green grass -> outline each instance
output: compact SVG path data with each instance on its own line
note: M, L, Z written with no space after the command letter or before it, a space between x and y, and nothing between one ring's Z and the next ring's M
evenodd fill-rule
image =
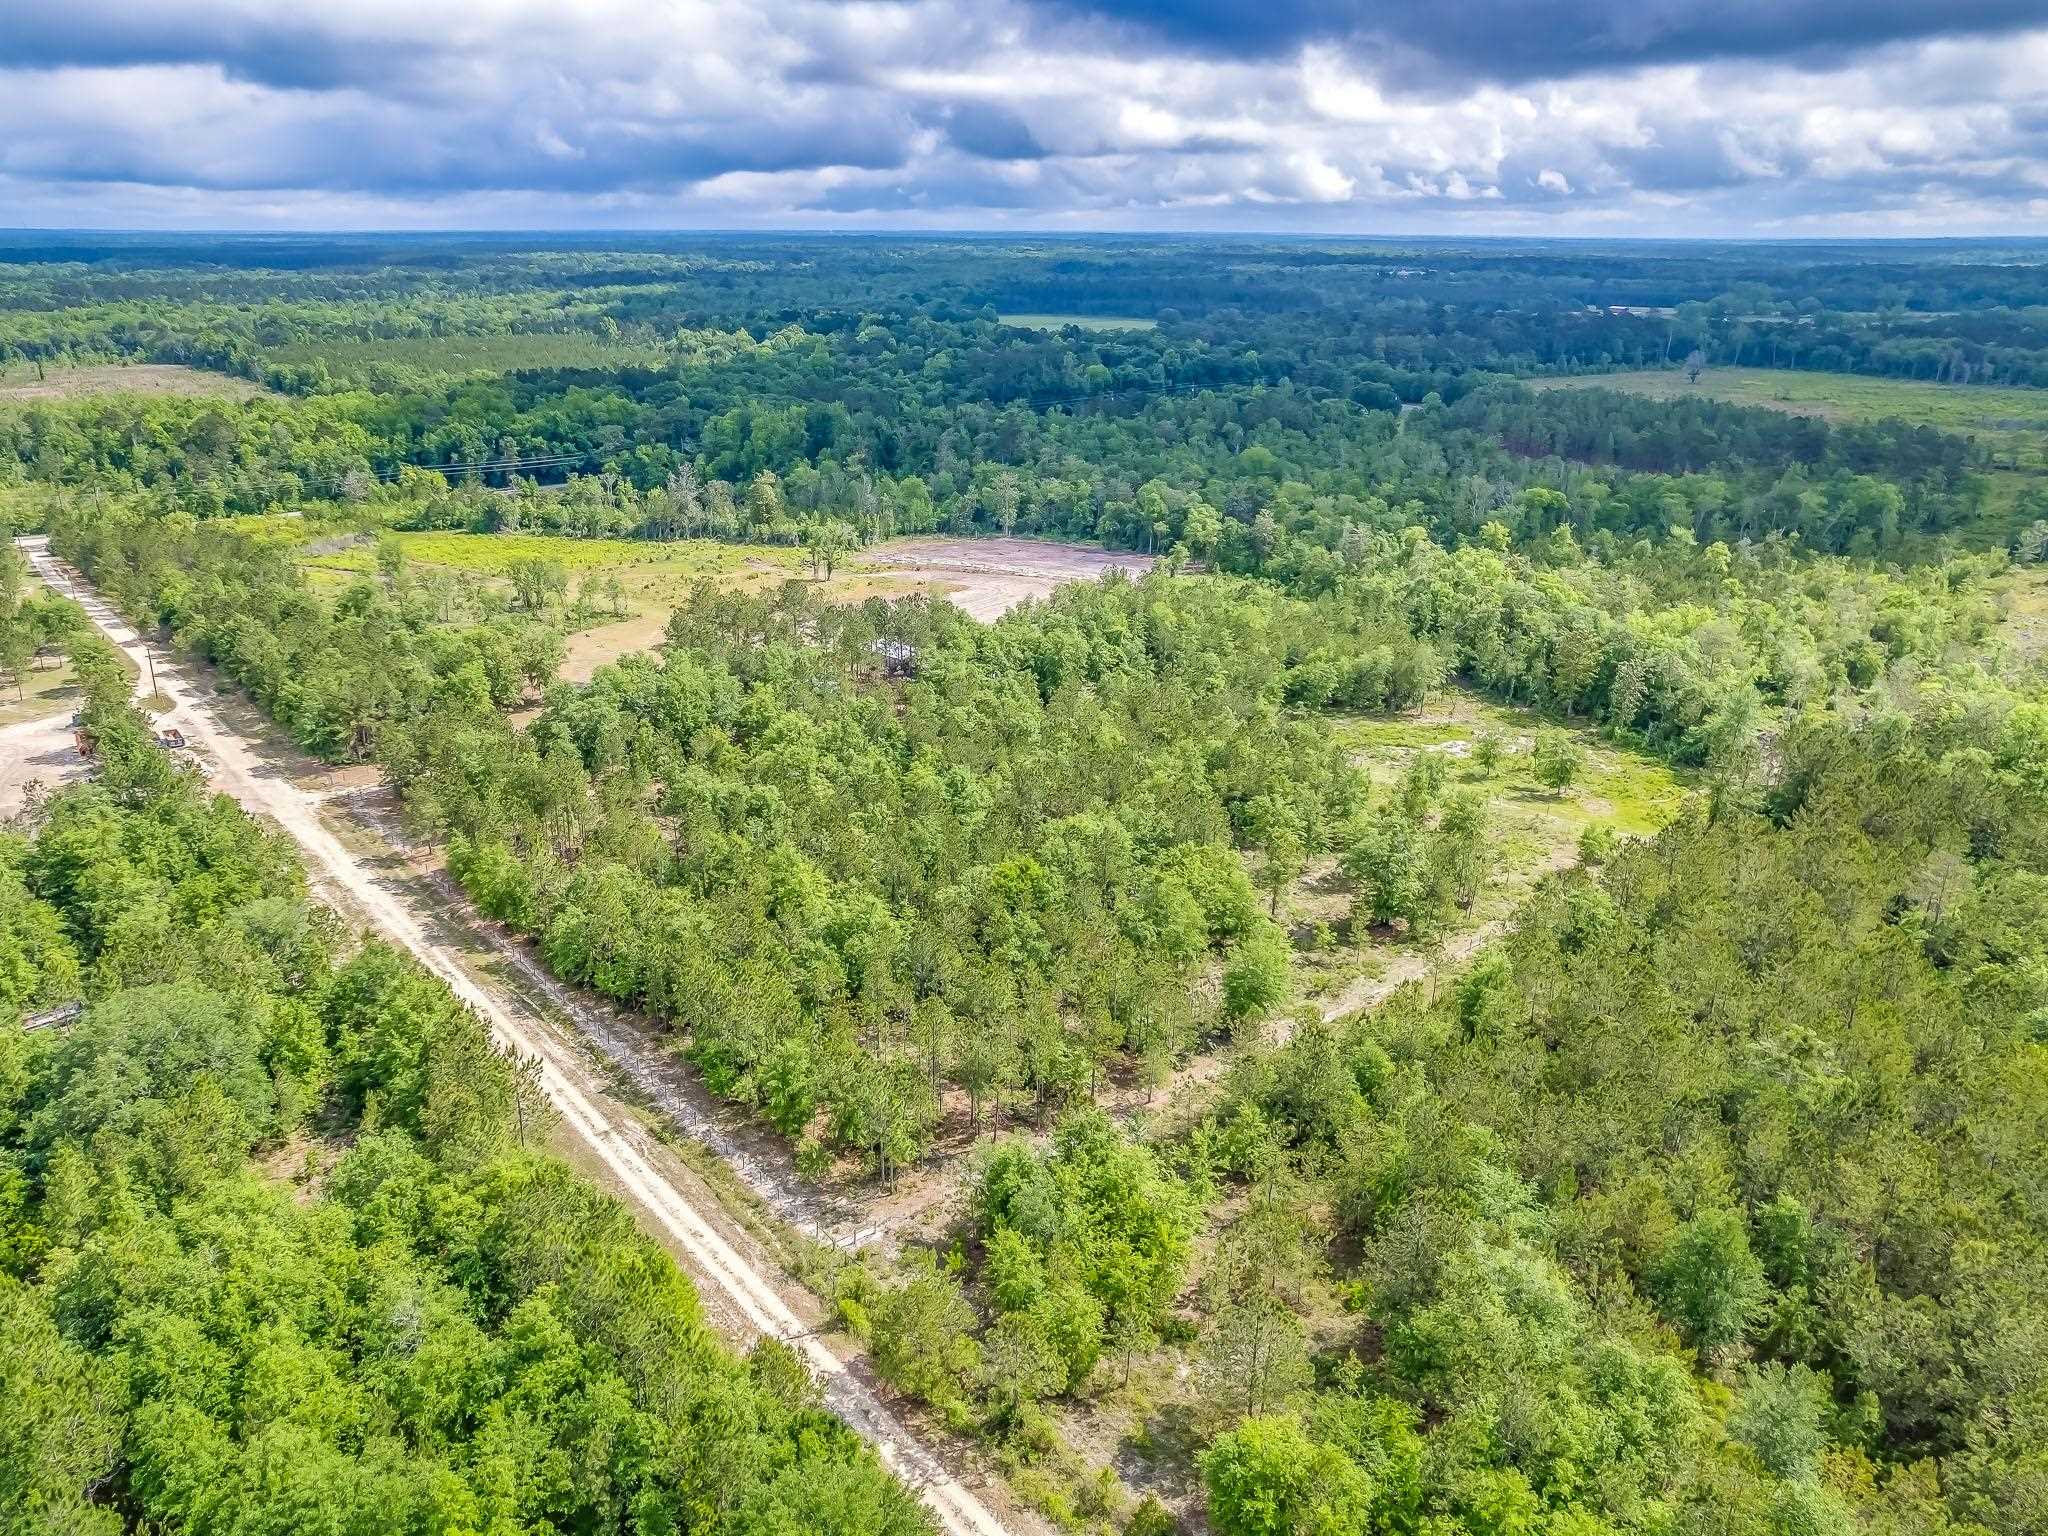
M1894 418L1977 439L1991 447L2000 461L2036 471L2048 466L2048 390L1998 386L1942 385L1924 381L1822 372L1752 368L1709 368L1691 385L1680 370L1654 370L1531 380L1533 388L1606 387L1662 400L1697 395L1835 421L1869 421Z
M10 676L0 677L0 728L68 712L83 705L83 696L69 661L46 658L43 662L30 667L18 681Z
M1054 331L1070 326L1089 331L1148 330L1156 328L1157 321L1151 318L1065 314L999 314L1000 323L1021 328Z
M726 577L754 565L769 564L796 573L802 563L798 551L695 539L667 543L520 533L400 532L391 534L412 568L464 572L494 580L504 578L516 563L537 559L555 562L573 577L609 572L618 574L631 588L655 577L679 596L697 579ZM318 585L345 582L377 571L376 541L367 535L353 545L301 555L301 565Z
M321 360L338 379L362 381L380 367L448 377L477 373L500 374L529 369L614 369L661 366L669 359L662 349L644 344L610 340L586 331L367 340L333 339L269 349L265 356L274 362L299 365Z
M660 567L665 573L686 576L719 576L739 569L750 560L766 560L795 570L801 562L795 550L694 539L671 542L577 538L546 534L424 532L393 535L410 562L501 577L517 562L536 558L556 561L572 574L594 570ZM365 558L373 568L374 554L366 551Z
M290 547L321 539L340 531L308 518L273 514L230 516L209 520L207 526L225 527L259 544Z
M1602 821L1628 836L1652 835L1671 819L1687 791L1687 779L1665 762L1605 740L1590 726L1554 721L1529 711L1494 704L1458 689L1413 716L1360 717L1340 723L1335 734L1379 785L1397 781L1416 751L1442 751L1451 763L1450 782L1453 786L1483 788L1502 827L1521 827L1553 847L1561 835L1575 836L1588 825ZM1558 728L1575 737L1587 756L1582 781L1560 797L1534 780L1529 749L1538 731ZM1487 780L1469 758L1472 744L1489 732L1510 749L1493 780Z
M1484 796L1493 866L1473 908L1459 917L1445 937L1447 943L1513 913L1547 871L1575 861L1580 837L1590 825L1604 825L1627 837L1651 836L1675 816L1690 786L1686 776L1660 761L1605 740L1592 728L1490 703L1463 689L1450 689L1413 715L1352 717L1334 722L1334 736L1372 781L1376 803L1383 803L1419 753L1441 754L1447 763L1446 792L1475 789ZM1382 975L1412 943L1346 927L1352 897L1348 884L1327 860L1289 891L1284 914L1295 927L1297 939L1326 923L1336 938L1334 945L1297 947L1297 975L1306 997L1335 998L1356 978ZM1539 731L1558 728L1573 736L1586 754L1583 776L1570 790L1558 795L1535 781L1531 751ZM1470 753L1482 734L1493 734L1508 751L1491 779L1482 773Z

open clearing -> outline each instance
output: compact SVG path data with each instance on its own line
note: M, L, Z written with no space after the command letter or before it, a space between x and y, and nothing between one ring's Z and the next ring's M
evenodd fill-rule
M0 728L55 715L67 717L77 706L79 690L69 661L53 655L44 657L32 664L23 678L0 685Z
M0 371L0 402L28 402L73 399L121 393L148 393L244 400L266 393L260 385L227 375L170 364L132 363L47 368L39 380L33 366L15 365Z
M999 314L1000 323L1019 328L1054 331L1070 326L1086 331L1140 330L1155 329L1158 322L1153 318L1050 313Z
M0 686L0 820L19 812L33 784L54 790L84 775L89 764L77 750L70 720L82 698L70 660L54 653L38 658L17 690L12 681ZM131 677L137 674L135 664L124 651L119 658ZM31 583L39 589L44 583L32 575Z
M1283 900L1282 917L1293 923L1302 988L1333 1019L1371 1004L1403 982L1423 975L1436 959L1458 962L1494 937L1542 876L1576 862L1579 838L1592 825L1606 825L1622 836L1649 836L1673 819L1687 791L1687 780L1665 763L1604 740L1591 727L1561 725L1529 711L1489 703L1463 690L1449 689L1413 715L1356 718L1338 727L1338 737L1370 777L1382 801L1420 752L1443 754L1447 764L1445 790L1476 789L1484 794L1493 866L1475 903L1441 939L1442 956L1433 956L1417 943L1347 927L1352 891L1342 872L1327 862L1308 872ZM1560 796L1537 783L1530 762L1536 735L1541 728L1564 728L1585 752L1584 772L1576 785ZM1505 757L1490 780L1472 759L1473 745L1488 733L1502 742Z
M1096 547L1016 538L973 538L912 537L885 541L860 552L855 568L907 583L907 589L941 592L970 616L987 623L1024 601L1047 596L1066 581L1095 580L1116 569L1138 577L1152 569L1154 557ZM903 595L884 591L872 595Z
M1992 447L2000 461L2022 468L2048 468L2048 390L1996 386L1936 384L1932 382L1826 372L1753 368L1708 368L1696 384L1688 384L1681 370L1650 370L1526 380L1531 389L1609 388L1657 399L1677 399L1697 395L1834 421L1870 421L1892 418L1977 438Z
M447 572L501 594L510 594L507 573L518 561L540 559L560 563L573 592L588 586L592 617L569 638L562 677L583 682L601 665L661 643L669 616L700 582L756 591L794 579L811 580L810 566L801 549L690 538L669 542L576 538L544 534L422 532L391 534L415 573ZM858 552L818 589L831 601L895 599L921 593L946 597L972 618L988 623L1026 600L1044 598L1066 581L1098 579L1112 569L1140 576L1154 564L1150 556L1030 539L912 537L883 541ZM369 535L308 539L299 561L313 585L329 591L377 573L375 542ZM304 538L309 524L262 529L263 537ZM608 590L612 577L620 584L616 600Z

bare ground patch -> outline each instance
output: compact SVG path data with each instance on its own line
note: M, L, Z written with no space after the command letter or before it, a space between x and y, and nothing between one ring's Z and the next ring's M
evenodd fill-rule
M73 399L120 393L147 393L246 400L267 393L260 385L239 378L180 365L135 363L46 368L40 379L33 368L0 371L0 401L41 401Z
M858 565L867 570L908 573L914 588L939 590L971 617L988 623L1024 601L1043 598L1068 581L1098 579L1115 569L1138 577L1153 568L1154 557L1092 546L1015 538L960 538L916 537L885 541L863 552Z

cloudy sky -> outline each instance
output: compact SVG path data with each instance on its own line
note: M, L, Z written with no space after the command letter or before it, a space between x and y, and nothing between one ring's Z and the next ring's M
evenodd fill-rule
M192 228L897 227L1599 234L2048 233L2048 0L772 0L0 0L0 225Z

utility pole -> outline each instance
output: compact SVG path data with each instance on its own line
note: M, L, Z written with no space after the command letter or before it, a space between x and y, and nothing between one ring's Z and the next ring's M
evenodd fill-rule
M149 668L151 697L155 697L159 692L154 665L154 656L153 647L145 640L144 645L146 658Z

